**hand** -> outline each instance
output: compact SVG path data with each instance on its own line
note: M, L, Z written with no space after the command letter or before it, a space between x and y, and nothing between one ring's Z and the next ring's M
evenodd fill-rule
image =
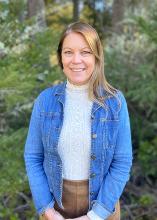
M54 220L65 220L61 214L59 212L55 211L55 216Z
M51 209L47 209L44 214L44 220L65 220L61 214L58 212L54 210L56 209L53 208L49 208Z
M76 218L73 218L73 220L90 220L88 216L86 215ZM68 220L72 220L70 219L65 219Z

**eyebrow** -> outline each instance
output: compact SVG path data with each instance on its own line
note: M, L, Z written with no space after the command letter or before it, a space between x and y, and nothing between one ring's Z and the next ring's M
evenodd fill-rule
M85 48L81 48L81 50L86 49L92 50L89 48L91 47L83 47ZM69 47L65 47L65 48L62 49L64 50L69 49L73 49Z

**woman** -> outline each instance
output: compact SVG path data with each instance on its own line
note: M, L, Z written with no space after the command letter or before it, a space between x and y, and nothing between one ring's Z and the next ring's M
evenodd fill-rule
M65 82L47 89L42 92L35 101L25 147L25 161L30 187L37 212L41 215L43 219L52 220L74 219L83 220L100 220L104 219L113 220L120 220L120 214L119 199L129 178L129 174L132 161L132 155L129 118L125 99L121 92L113 88L106 80L104 74L104 60L103 49L98 35L95 29L86 23L81 22L77 22L69 25L63 33L60 40L58 48L58 61L67 79Z

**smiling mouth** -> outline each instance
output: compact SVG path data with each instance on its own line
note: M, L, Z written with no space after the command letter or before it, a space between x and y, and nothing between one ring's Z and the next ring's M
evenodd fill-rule
M74 69L76 68L72 68L70 69L74 72L80 72L85 70L85 68L80 68Z

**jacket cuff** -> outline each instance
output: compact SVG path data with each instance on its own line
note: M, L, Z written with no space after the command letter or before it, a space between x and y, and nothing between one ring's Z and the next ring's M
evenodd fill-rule
M102 220L104 219L100 217L92 210L88 212L87 215L88 216L90 220Z
M99 203L95 201L94 205L93 203L92 211L98 216L102 219L106 219L113 213L109 211L104 207L104 205Z
M46 207L41 208L38 212L39 215L45 214L44 213L47 209L52 208L54 207L54 203L55 203L53 199Z

